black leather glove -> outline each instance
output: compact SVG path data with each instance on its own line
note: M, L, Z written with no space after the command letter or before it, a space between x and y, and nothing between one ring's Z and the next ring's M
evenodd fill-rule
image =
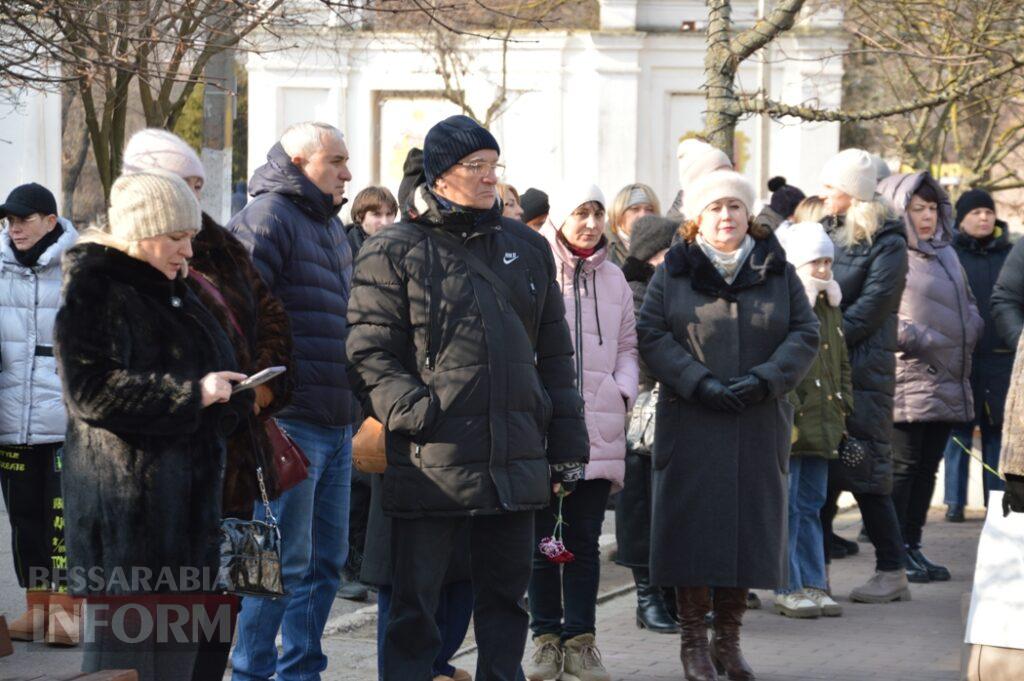
M1006 474L1005 479L1005 490L1002 502L1004 518L1011 512L1024 513L1024 476Z
M748 374L741 377L731 379L728 387L736 396L740 398L745 405L750 406L764 401L769 395L769 386L764 380L757 376L752 374Z
M709 375L700 381L694 394L701 404L709 409L732 413L741 413L745 407L744 402L731 390L715 377Z

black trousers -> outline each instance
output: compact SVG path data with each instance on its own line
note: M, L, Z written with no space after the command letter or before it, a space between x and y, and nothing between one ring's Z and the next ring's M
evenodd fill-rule
M349 550L343 576L344 580L354 580L358 581L365 549L371 501L371 480L370 475L357 470L353 467L352 471L349 514Z
M433 663L440 649L441 639L435 619L440 593L459 531L467 522L470 527L471 568L474 597L474 630L479 651L475 679L479 681L515 681L519 674L528 628L528 616L522 602L529 582L534 539L534 515L531 511L501 514L465 517L392 518L391 546L393 566L390 617L384 643L383 681L431 681Z
M63 500L61 494L61 465L62 443L38 445L0 445L0 485L12 528L12 546L16 573L19 586L24 589L51 589L65 583L67 566L64 539Z
M599 538L611 485L609 480L585 480L577 484L575 489L562 503L564 546L576 556L573 562L558 564L548 561L535 546L541 538L551 536L558 510L558 497L553 495L551 506L535 513L535 543L532 575L529 586L529 602L533 637L548 634L558 634L562 640L596 632L596 603L600 574Z
M921 546L922 536L935 486L937 472L954 424L946 422L915 422L911 423L895 423L893 432L894 482L892 495L899 520L904 542L909 547L916 548Z
M854 494L864 522L865 529L875 549L877 570L892 571L899 569L903 566L904 548L897 515L891 495ZM821 512L822 518L826 562L831 562L830 552L833 522L837 511L837 500L842 491L830 485L827 500Z

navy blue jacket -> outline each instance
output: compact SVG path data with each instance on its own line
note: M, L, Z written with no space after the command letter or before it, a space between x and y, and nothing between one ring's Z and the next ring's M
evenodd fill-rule
M985 325L983 335L974 351L971 381L974 398L976 421L987 419L990 424L997 426L1002 424L1006 397L1009 387L1015 354L1015 346L1010 346L1002 335L994 317L994 289L1011 251L1008 226L1003 221L997 221L995 236L984 243L960 231L956 233L953 244L967 277Z
M277 414L280 418L300 420L322 426L335 427L354 423L358 407L351 392L346 374L345 345L348 327L346 319L353 266L352 251L330 195L321 191L294 165L279 143L268 152L267 163L256 170L249 184L249 193L254 197L227 225L251 253L257 269L274 295L282 301L289 316L294 340L293 366L289 367L295 386L292 404Z

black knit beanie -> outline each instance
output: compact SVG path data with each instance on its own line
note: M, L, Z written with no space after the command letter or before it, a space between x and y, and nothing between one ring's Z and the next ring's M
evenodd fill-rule
M995 212L995 205L992 196L986 191L979 189L973 189L962 194L956 203L956 224L958 229L964 218L973 210L980 208L987 208Z
M772 193L770 201L770 206L773 210L784 218L791 216L801 201L806 198L804 193L799 188L787 184L785 177L777 176L768 181L768 188Z
M407 207L411 204L414 197L414 189L425 182L422 150L414 147L409 150L403 166L403 176L398 189L397 198L400 209L403 213L407 213Z
M528 188L520 197L520 205L524 211L520 219L525 223L538 217L547 215L550 211L549 198L545 192L535 188Z
M669 248L679 225L678 221L654 215L647 215L636 220L633 224L630 234L628 256L645 262L661 251Z
M500 153L500 147L491 133L469 117L462 115L454 115L434 125L428 132L424 141L423 160L425 175L428 186L433 187L436 179L466 156L478 150L489 149Z

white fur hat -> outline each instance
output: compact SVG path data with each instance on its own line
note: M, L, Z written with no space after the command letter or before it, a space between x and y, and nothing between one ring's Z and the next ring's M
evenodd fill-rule
M199 177L205 181L205 174L203 166L196 152L179 136L166 130L154 128L146 128L134 134L125 147L123 159L123 174L152 170L163 170L177 175L182 178Z
M786 260L796 268L821 258L834 258L835 249L832 241L821 224L817 222L800 222L790 224L781 228L776 232L776 236L786 253Z
M854 198L861 201L870 201L874 196L878 179L878 168L871 154L861 149L851 148L840 152L828 160L822 170L822 183L842 191Z
M732 170L717 170L701 177L690 187L684 191L683 214L689 220L695 220L706 207L715 201L726 198L734 198L740 200L746 207L748 214L752 215L753 208L755 201L755 192L753 186L745 176Z
M589 202L598 202L603 207L607 206L604 195L600 188L589 180L568 180L557 190L549 195L549 202L550 206L549 219L556 229L560 229L568 217L580 206Z
M704 175L719 169L732 169L732 163L725 153L707 143L695 138L689 138L679 143L677 150L678 168L680 185L684 192L689 191L691 185Z

